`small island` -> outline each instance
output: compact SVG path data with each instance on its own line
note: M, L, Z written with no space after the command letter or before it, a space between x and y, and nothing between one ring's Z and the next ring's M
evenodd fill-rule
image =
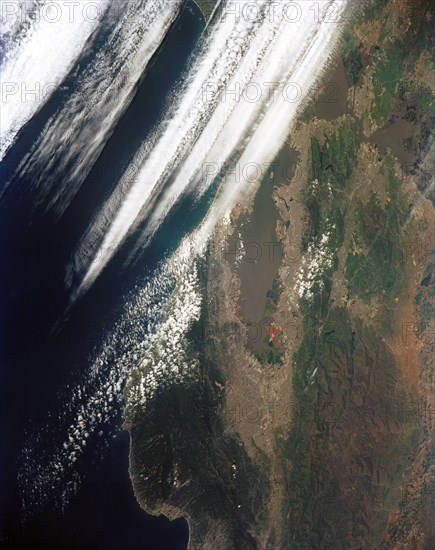
M220 0L193 0L195 3L199 8L203 16L206 23L207 24L215 8L219 1Z

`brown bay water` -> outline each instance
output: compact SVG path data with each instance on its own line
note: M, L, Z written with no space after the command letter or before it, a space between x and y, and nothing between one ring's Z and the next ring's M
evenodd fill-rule
M406 140L412 140L415 136L413 125L409 121L401 119L397 119L380 129L375 131L368 140L371 143L376 145L381 153L384 154L389 148L400 162L405 164L414 163L416 160L416 155L414 152L407 149L405 143Z
M264 174L263 179L255 197L251 214L243 215L238 225L240 241L229 243L230 250L237 250L240 260L236 271L240 280L240 302L242 317L246 323L257 323L262 320L266 303L267 293L277 275L282 259L281 247L276 234L276 226L279 215L273 199L273 192L274 188L292 180L296 170L298 155L296 151L285 144L272 165Z
M285 144L272 165L265 173L256 195L251 213L242 217L238 224L239 235L228 242L230 252L237 251L239 258L239 264L236 271L240 281L240 302L241 314L245 323L258 323L263 319L266 305L267 293L277 275L282 259L281 247L275 231L279 215L273 199L274 188L291 181L295 174L298 158L298 152ZM311 115L320 119L331 120L350 112L347 101L349 84L342 59L338 58L331 66L329 75L324 84L314 96L308 109Z
M350 86L342 58L341 57L334 60L330 67L322 86L314 96L310 112L314 117L330 121L350 112L348 104L348 93Z

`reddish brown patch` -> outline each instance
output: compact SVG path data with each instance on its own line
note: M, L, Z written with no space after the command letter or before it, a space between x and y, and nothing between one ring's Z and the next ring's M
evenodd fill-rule
M235 317L239 320L243 320L243 316L242 309L239 305L235 310L234 313Z
M279 327L275 325L269 325L267 328L268 333L269 337L269 342L272 341L275 345L276 341L276 340L281 331Z

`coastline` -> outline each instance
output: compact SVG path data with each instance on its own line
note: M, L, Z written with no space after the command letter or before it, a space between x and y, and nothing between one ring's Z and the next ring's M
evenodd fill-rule
M207 26L214 11L216 7L220 0L192 0L196 5L200 11L204 20L205 25Z
M216 548L216 539L231 546L236 541L235 549L255 548L256 528L256 519L260 517L263 530L267 522L265 504L274 481L269 479L266 454L262 446L272 453L275 439L269 435L265 427L273 424L275 411L269 411L268 398L276 399L274 384L267 384L267 378L255 368L259 377L255 383L256 393L247 395L248 401L240 408L239 397L240 393L230 379L232 374L218 366L217 378L212 384L207 380L206 385L212 385L214 395L208 399L211 403L220 402L220 408L215 421L221 426L222 434L212 436L219 441L223 438L230 439L222 444L240 449L240 460L245 463L245 474L251 479L243 486L254 486L254 494L248 495L240 487L236 493L241 504L232 501L231 513L226 511L226 523L220 518L206 527L208 520L195 520L185 512L194 498L204 506L207 502L206 496L213 484L200 483L199 494L196 485L187 497L184 506L177 507L158 497L155 493L161 493L161 487L168 482L164 479L155 479L149 486L155 488L144 497L144 482L140 482L142 495L138 487L134 489L135 496L141 507L146 513L154 515L164 515L169 518L183 517L187 521L189 528L189 550ZM217 344L217 335L228 334L229 327L234 325L234 311L240 291L237 277L232 273L229 265L224 261L224 266L210 258L210 264L206 269L223 268L224 272L222 276L224 290L223 319L207 318L206 326L211 335L216 329L216 337L211 339ZM230 224L218 224L210 239L213 250L219 250L220 245L237 228L242 215L250 216L261 182L256 186L249 194L244 196L243 204L239 203L232 211ZM241 437L237 430L233 432L231 419L233 412L245 407L249 407L256 402L260 402L262 421L260 426L253 426L251 420L242 412L241 422L248 426L245 435ZM236 334L231 333L231 340L234 335L235 339L230 345L236 357L246 364L254 365L249 351L240 349L241 339L246 338L246 330L236 321ZM287 369L277 384L278 391L287 392L291 378L291 369ZM213 346L206 345L206 362L219 361L219 353ZM134 488L136 482L132 464L137 457L131 444L129 453L130 473ZM165 404L149 405L152 414L160 409L167 411L166 395L162 397ZM250 442L252 427L263 444L259 448L255 442ZM290 421L289 412L283 410L278 412L281 421ZM226 484L219 484L218 490L224 494L232 483L229 479ZM308 96L299 112L298 118L302 116L311 100ZM259 536L265 544L270 535L269 529ZM228 397L228 383L237 391L232 391L233 403ZM280 529L279 524L275 516L273 528L278 533ZM324 75L333 61L330 57L322 74ZM213 291L206 282L206 295L213 295ZM170 433L167 423L161 427L162 432ZM288 137L284 146L294 147ZM135 439L149 441L146 436L138 437L136 433ZM265 394L261 389L263 381L269 395ZM232 463L225 460L226 467L230 470ZM154 421L147 418L146 423L149 427ZM279 398L287 407L290 401ZM318 80L318 85L322 86L323 76ZM214 289L219 293L223 292L219 286ZM251 502L245 508L247 497ZM190 481L186 477L182 485ZM151 470L155 469L154 458ZM285 483L281 483L281 493ZM258 495L256 485L260 487ZM149 471L142 466L142 471ZM225 427L228 420L230 425ZM215 278L219 280L221 274ZM280 499L276 499L277 506ZM134 423L140 424L141 420Z
M424 481L418 477L428 451L422 442L415 448L422 428L431 429L416 407L419 394L428 396L426 375L419 354L428 354L427 345L400 343L400 324L416 317L412 300L423 269L422 258L407 250L414 262L406 293L401 280L394 281L392 300L404 309L396 320L383 315L389 308L382 274L372 293L375 298L370 308L349 274L352 257L370 252L352 249L352 236L360 230L358 209L370 208L369 193L379 196L386 213L392 199L400 217L403 201L420 204L406 224L399 225L399 240L412 236L412 229L430 219L429 202L418 196L416 175L407 171L407 157L396 158L372 136L378 130L369 124L373 108L368 81L372 70L371 62L362 67L357 79L338 100L325 112L330 95L327 69L319 86L321 91L307 106L287 144L299 152L296 176L271 192L280 217L275 230L288 261L278 269L283 286L268 320L280 328L281 366L257 356L244 345L250 336L238 309L243 301L239 273L218 255L207 257L205 291L207 334L203 334L206 352L202 384L213 387L208 399L221 403L213 412L211 424L222 422L224 431L211 432L214 439L232 438L247 454L234 460L227 455L223 463L224 471L235 469L234 476L217 487L228 495L237 527L225 525L218 513L205 533L202 524L188 517L190 548L214 548L216 534L233 543L241 525L250 538L237 543L237 548L252 548L298 541L302 544L320 544L325 534L315 527L323 521L323 514L345 519L339 536L348 543L388 545L391 538L397 537L397 525L417 549L429 529L417 507L410 508L424 535L409 527L399 494L401 487L423 499L429 472L424 471ZM218 227L212 236L212 248L216 251L250 219L257 190L233 211L230 225ZM259 477L256 501L238 489L236 477L244 468ZM304 264L314 265L325 250L333 260L313 274L316 286L310 295L299 281L310 280ZM349 59L358 52L356 43L349 53L340 53L328 66L349 70ZM354 513L373 526L350 538ZM329 437L330 430L337 430L349 451L344 454ZM183 496L187 510L195 499L203 503L195 488ZM327 195L318 201L316 177L323 178ZM356 479L352 471L363 467L358 459L364 455L368 465ZM415 461L412 477L406 466L405 454ZM398 466L395 478L388 471L388 465L393 458ZM341 216L346 222L342 229L328 225L332 216L337 225ZM218 375L210 376L209 366L215 359ZM360 94L355 110L350 109L352 95ZM360 439L355 435L353 427L361 419ZM336 495L336 477L340 482L344 496ZM172 509L161 498L157 510ZM356 485L361 498L349 501ZM319 340L312 343L306 335L319 334ZM346 404L343 414L334 415L342 406L340 399ZM324 460L324 448L329 449L330 462ZM314 533L309 541L305 538L310 527ZM403 421L403 401L409 408ZM426 242L430 237L426 229L422 237ZM395 455L391 458L388 445L393 446ZM324 157L330 160L326 167L321 164ZM321 248L325 236L329 247ZM312 450L303 443L312 440ZM374 388L370 378L376 372ZM360 404L368 402L369 412ZM315 487L318 492L313 496L310 488Z

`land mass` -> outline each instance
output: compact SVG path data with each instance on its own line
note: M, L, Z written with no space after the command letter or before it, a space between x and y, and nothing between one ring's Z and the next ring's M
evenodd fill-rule
M434 200L429 156L433 153L431 119L434 91L430 37L433 21L429 2L390 0L362 5L353 23L346 30L340 50L320 89L306 109L271 171L264 179L256 198L236 208L230 226L217 228L206 259L199 265L203 299L201 317L189 333L190 351L199 364L199 376L187 383L158 389L146 408L126 418L131 437L130 472L138 501L149 513L188 517L190 529L189 549L268 549L272 550L373 548L425 550L435 544L431 515L433 511L433 336L435 332L433 300ZM247 244L256 240L256 262L247 253Z
M206 23L208 23L213 12L216 6L219 2L219 0L193 0L195 3L199 8L203 16Z

